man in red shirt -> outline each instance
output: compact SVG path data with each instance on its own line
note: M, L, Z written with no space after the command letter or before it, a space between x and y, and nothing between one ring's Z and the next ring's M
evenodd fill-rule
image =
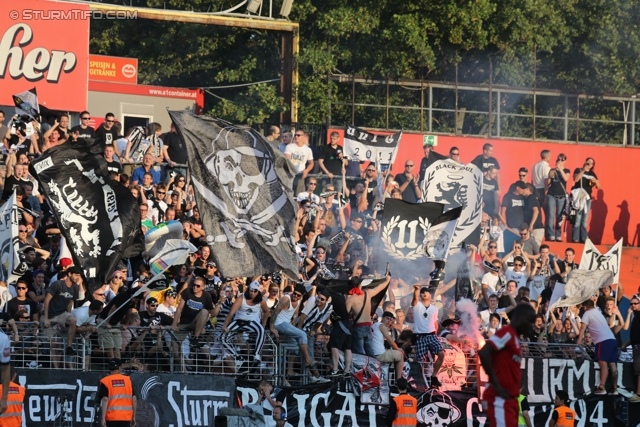
M500 426L509 427L517 427L519 410L518 397L520 392L521 376L520 362L522 355L518 336L527 334L532 330L535 319L535 312L531 306L527 305L518 305L512 312L511 324L504 326L489 339L479 353L482 365L489 379L490 384L483 394L483 406L492 427ZM500 370L494 371L494 366L499 366Z

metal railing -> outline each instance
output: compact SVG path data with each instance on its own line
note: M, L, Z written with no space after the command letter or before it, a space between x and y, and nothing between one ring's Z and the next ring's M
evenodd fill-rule
M600 96L565 93L558 90L513 87L502 85L437 82L411 79L371 79L347 75L331 75L330 79L338 86L339 101L330 104L330 116L333 123L349 123L357 126L390 131L414 131L438 134L461 135L501 138L583 143L598 143L630 146L640 144L640 121L636 113L637 98L633 96Z

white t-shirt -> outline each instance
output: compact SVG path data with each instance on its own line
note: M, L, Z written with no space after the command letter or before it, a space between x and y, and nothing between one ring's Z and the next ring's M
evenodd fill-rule
M89 315L89 305L85 306L82 306L78 308L72 309L71 314L76 318L77 326L95 325L95 321L96 315Z
M439 310L435 305L431 304L426 308L422 302L418 301L416 305L412 307L414 318L413 331L420 334L437 332L438 326L438 316Z
M549 172L551 168L549 164L546 161L542 160L535 164L532 170L532 184L536 189L540 189L544 188L544 182L547 177L548 179Z
M606 340L615 339L615 337L603 315L596 308L585 311L582 317L582 323L586 324L589 332L594 343L597 344Z
M524 272L516 272L512 270L508 269L505 274L505 276L507 283L512 280L516 281L518 289L522 287L525 287L527 284L528 275Z
M497 275L493 275L492 273L488 272L482 277L482 282L481 280L482 285L488 285L488 296L492 295L492 294L496 293L497 289L496 288L499 281L499 276Z
M166 307L164 304L160 304L157 308L157 312L159 313L163 313L173 318L175 314L176 310L177 309L173 306Z
M529 284L530 293L529 297L531 301L537 301L540 294L545 288L545 283L547 276L534 276L534 277Z
M485 309L487 310L484 310L479 313L481 317L482 321L482 326L486 328L489 328L490 324L490 316L492 313L488 310L490 309ZM505 312L505 308L499 308L494 312L497 314L501 314L499 313ZM500 325L501 327L502 323L503 318L501 316L500 318Z
M373 353L375 356L383 354L385 351L385 347L384 345L385 339L382 333L379 328L382 324L381 322L377 322L372 324L371 328L372 332L372 336L371 345Z
M320 198L318 195L305 191L298 193L298 194L296 198L297 202L301 202L305 200L311 200L312 203L320 204Z
M285 150L285 154L290 156L290 160L296 168L298 174L302 173L306 166L307 162L313 160L313 155L312 151L309 146L305 146L299 147L296 143L291 143L287 145Z

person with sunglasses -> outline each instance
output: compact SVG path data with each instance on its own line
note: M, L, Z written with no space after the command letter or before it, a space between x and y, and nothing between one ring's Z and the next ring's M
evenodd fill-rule
M96 138L96 132L94 128L89 125L91 117L89 111L84 111L80 113L80 124L71 128L71 134L77 134L77 139L92 139Z
M550 170L545 184L548 190L547 190L545 210L546 228L545 238L549 241L562 241L562 227L565 216L565 208L567 200L567 187L570 177L570 170L564 166L567 159L565 155L561 153L557 158L555 168Z
M222 339L223 347L237 360L244 359L250 355L239 355L236 349L235 339L239 332L247 332L256 335L251 337L251 341L255 343L255 349L251 365L255 367L259 365L262 359L262 348L266 339L265 330L266 322L269 316L270 312L260 292L260 283L256 280L252 280L245 293L237 298L233 305L222 326L224 333Z
M25 310L29 316L30 321L39 321L39 315L38 306L36 302L27 297L28 289L27 279L19 278L15 287L17 296L11 299L7 304L7 309L9 316L13 318L19 310Z
M116 140L118 139L118 133L114 126L116 120L113 113L110 112L105 115L105 120L98 128L95 133L96 138L101 142L101 150L104 151L104 148L108 145L114 145Z
M314 369L318 363L310 357L308 341L306 333L292 324L291 321L298 316L301 305L302 298L306 293L306 287L301 283L297 283L294 289L294 292L290 295L283 295L280 299L271 318L271 325L270 330L276 338L282 337L283 341L293 340L297 342L305 362L307 369ZM293 375L291 363L288 367L288 375Z
M422 196L422 192L418 182L419 174L413 174L415 173L413 160L407 160L405 163L405 167L404 172L396 175L395 180L399 185L399 189L402 193L402 199L407 202L414 203L418 203Z
M338 132L331 132L329 144L323 147L323 150L320 159L318 160L320 168L327 177L323 178L322 185L325 186L330 184L334 186L338 192L342 192L342 181L341 177L348 162L346 158L343 154L343 148L338 145L340 137Z
M635 394L628 400L631 403L636 403L640 402L640 295L636 294L631 298L629 307L623 329L625 330L629 330L629 339L624 343L623 347L632 346L633 362L633 373L637 378Z
M309 141L309 133L305 130L296 130L293 136L293 143L287 145L285 149L285 155L293 164L296 170L296 173L293 184L294 195L304 191L304 181L313 168L314 166L313 153L311 149L308 145Z
M586 159L582 168L575 168L573 177L574 185L571 192L571 196L574 201L580 198L581 203L575 203L577 208L572 230L572 241L575 243L584 243L588 237L587 232L587 222L591 208L592 198L592 192L593 188L600 189L601 185L594 170L595 164L595 160L590 157Z
M196 277L193 281L193 285L183 290L180 295L181 299L173 319L172 329L177 333L180 329L193 332L190 342L192 348L200 348L200 335L203 333L211 311L214 308L210 292L205 292L206 280L202 277Z

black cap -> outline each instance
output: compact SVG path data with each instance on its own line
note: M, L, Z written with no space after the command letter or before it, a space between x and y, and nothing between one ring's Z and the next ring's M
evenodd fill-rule
M123 365L121 359L117 358L112 358L109 362L109 367L108 365L110 371L116 370Z
M519 172L528 173L528 169L525 167L521 167L519 170Z
M388 317L394 319L395 319L395 316L393 312L388 311L384 311L382 317Z
M444 319L446 320L442 321L442 327L445 328L451 325L452 324L460 324L461 320L459 319Z
M150 297L146 300L146 304L155 304L153 303L157 304L158 302L158 300L154 297Z

